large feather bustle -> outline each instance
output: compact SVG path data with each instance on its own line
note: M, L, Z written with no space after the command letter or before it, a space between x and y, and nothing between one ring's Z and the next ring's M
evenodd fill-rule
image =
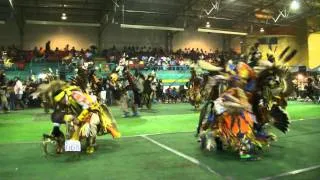
M289 124L290 124L288 115L281 107L277 106L273 106L271 110L270 116L271 115L273 119L273 125L282 132L284 133L288 132L289 128Z
M52 81L48 84L40 84L35 92L30 95L34 98L36 98L42 95L47 95L49 97L54 93L62 89L68 85L66 82L59 80L56 80Z
M200 68L205 69L203 70L214 71L221 71L223 68L215 66L210 63L203 60L199 60L198 63Z

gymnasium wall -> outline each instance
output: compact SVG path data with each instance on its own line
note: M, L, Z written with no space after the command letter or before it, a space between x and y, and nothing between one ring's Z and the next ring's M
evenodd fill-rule
M272 49L276 49L275 54L274 52L275 57L278 57L282 50L283 50L288 46L290 46L291 50L296 49L298 50L298 52L294 58L290 61L289 65L291 66L304 65L308 65L308 51L307 46L305 46L306 41L302 43L301 44L296 36L286 35L272 35L270 36L248 36L245 43L245 52L248 53L251 47L257 42L259 38L268 37L277 37L278 39L278 44L274 45L272 45ZM269 49L269 45L265 44L259 46L259 50L261 51L263 55L263 59L266 59L266 54L271 52Z
M242 38L244 37L235 36L231 38L230 44L230 48L234 51L238 53L242 53L242 45L243 41Z
M61 26L59 27L55 26L27 25L25 31L25 43L24 47L30 49L39 44L44 45L48 40L52 40L52 48L58 47L63 48L68 43L71 47L75 46L76 49L87 48L91 45L98 45L98 33L99 29L96 27L83 27ZM130 45L137 46L165 47L166 39L166 33L163 31L143 30L127 29L122 29L118 26L114 25L107 26L102 35L101 40L102 49L106 48L110 48L114 46L114 45L119 48Z
M303 65L308 66L309 57L308 56L308 37L309 33L307 24L305 20L301 20L295 23L295 27L284 27L280 26L276 27L265 27L265 33L266 35L262 34L257 31L257 34L253 35L247 37L244 45L245 47L245 51L248 52L253 44L258 41L259 38L263 38L276 37L278 40L277 44L272 46L272 48L278 47L276 53L275 52L276 58L288 45L291 49L296 49L299 51L296 55L289 63L290 66L299 66ZM266 59L266 53L270 52L267 44L263 44L265 45L260 45L259 49L263 54L263 58Z
M45 47L45 43L49 40L51 40L51 48L54 49L57 47L62 50L68 43L71 49L72 45L78 50L82 48L85 49L92 45L98 45L98 36L99 28L95 27L66 26L44 25L36 25L26 24L24 30L24 40L23 49L28 50L32 50L35 46L40 47ZM101 42L102 48L109 48L114 46L121 48L124 46L133 45L133 46L160 47L165 48L167 40L166 31L147 30L123 29L118 25L108 25L103 32ZM0 24L0 45L7 46L13 44L20 45L20 39L18 27L14 21L8 21L5 25Z
M86 49L91 45L96 45L98 40L98 28L94 27L86 27L64 26L42 25L33 25L27 24L24 29L25 33L24 38L24 49L32 50L35 46L40 47L45 47L45 43L49 40L51 40L51 49L55 49L57 47L62 50L68 43L71 49L73 45L76 49L80 50L81 48Z
M223 38L221 35L217 34L207 33L195 32L195 31L191 29L187 29L183 32L178 32L173 36L173 40L172 44L173 46L173 50L175 51L179 49L183 49L188 48L192 49L193 48L197 48L202 49L208 52L209 52L211 48L213 51L217 49L222 50L223 44Z
M16 22L12 21L10 21L5 24L0 24L0 46L8 46L14 44L18 46L20 40L19 39L19 30L16 24Z
M108 25L104 31L103 33L102 40L102 48L109 48L113 46L114 45L121 48L128 45L132 46L137 46L142 47L140 46L153 47L160 47L165 48L167 39L166 31L152 30L129 29L120 28L120 26L118 25Z

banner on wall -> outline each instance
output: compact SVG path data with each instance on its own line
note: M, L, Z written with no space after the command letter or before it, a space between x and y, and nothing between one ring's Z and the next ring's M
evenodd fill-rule
M309 56L309 60L308 64L311 69L315 68L316 67L320 66L320 58L319 54L320 50L320 33L313 33L309 35L308 40L308 46Z

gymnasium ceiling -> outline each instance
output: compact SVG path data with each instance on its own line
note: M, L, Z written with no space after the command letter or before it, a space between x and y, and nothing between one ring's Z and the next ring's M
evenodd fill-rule
M61 21L61 14L65 12L68 18L66 22L98 23L105 24L113 23L118 24L122 23L129 24L170 26L179 27L190 27L188 26L202 27L209 21L212 26L222 28L241 28L249 24L259 25L278 26L294 26L297 21L310 17L320 17L320 0L298 0L301 5L300 9L293 11L289 10L291 0L0 0L0 20L7 20L11 18L19 19L23 22L27 20L56 21ZM281 16L276 22L272 18L277 19L281 10L285 14L286 11L290 14L285 18ZM256 18L256 13L269 16L269 20ZM10 1L12 1L12 6L10 5Z

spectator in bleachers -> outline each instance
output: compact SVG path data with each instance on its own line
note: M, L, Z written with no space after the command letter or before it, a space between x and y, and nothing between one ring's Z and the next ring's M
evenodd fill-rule
M55 52L55 54L59 54L59 50L60 51L58 47L56 47Z
M180 85L179 88L179 94L180 102L185 102L187 97L186 98L187 93L186 88L185 90L184 85Z
M76 51L74 46L73 46L70 51L71 54L74 58L76 55Z
M45 54L45 49L42 47L40 47L39 52L40 57L43 57Z
M69 53L69 44L67 44L64 49L65 54L66 53Z
M35 46L33 50L33 55L36 57L40 56L39 55L39 51L37 46Z
M48 41L45 45L45 51L47 54L51 53L51 41Z
M80 53L83 57L85 54L85 52L83 48L81 48Z
M178 93L176 87L173 87L171 93L171 99L173 103L177 103L178 95Z
M172 102L171 101L171 97L172 89L170 85L166 90L165 93L166 98L168 103Z

